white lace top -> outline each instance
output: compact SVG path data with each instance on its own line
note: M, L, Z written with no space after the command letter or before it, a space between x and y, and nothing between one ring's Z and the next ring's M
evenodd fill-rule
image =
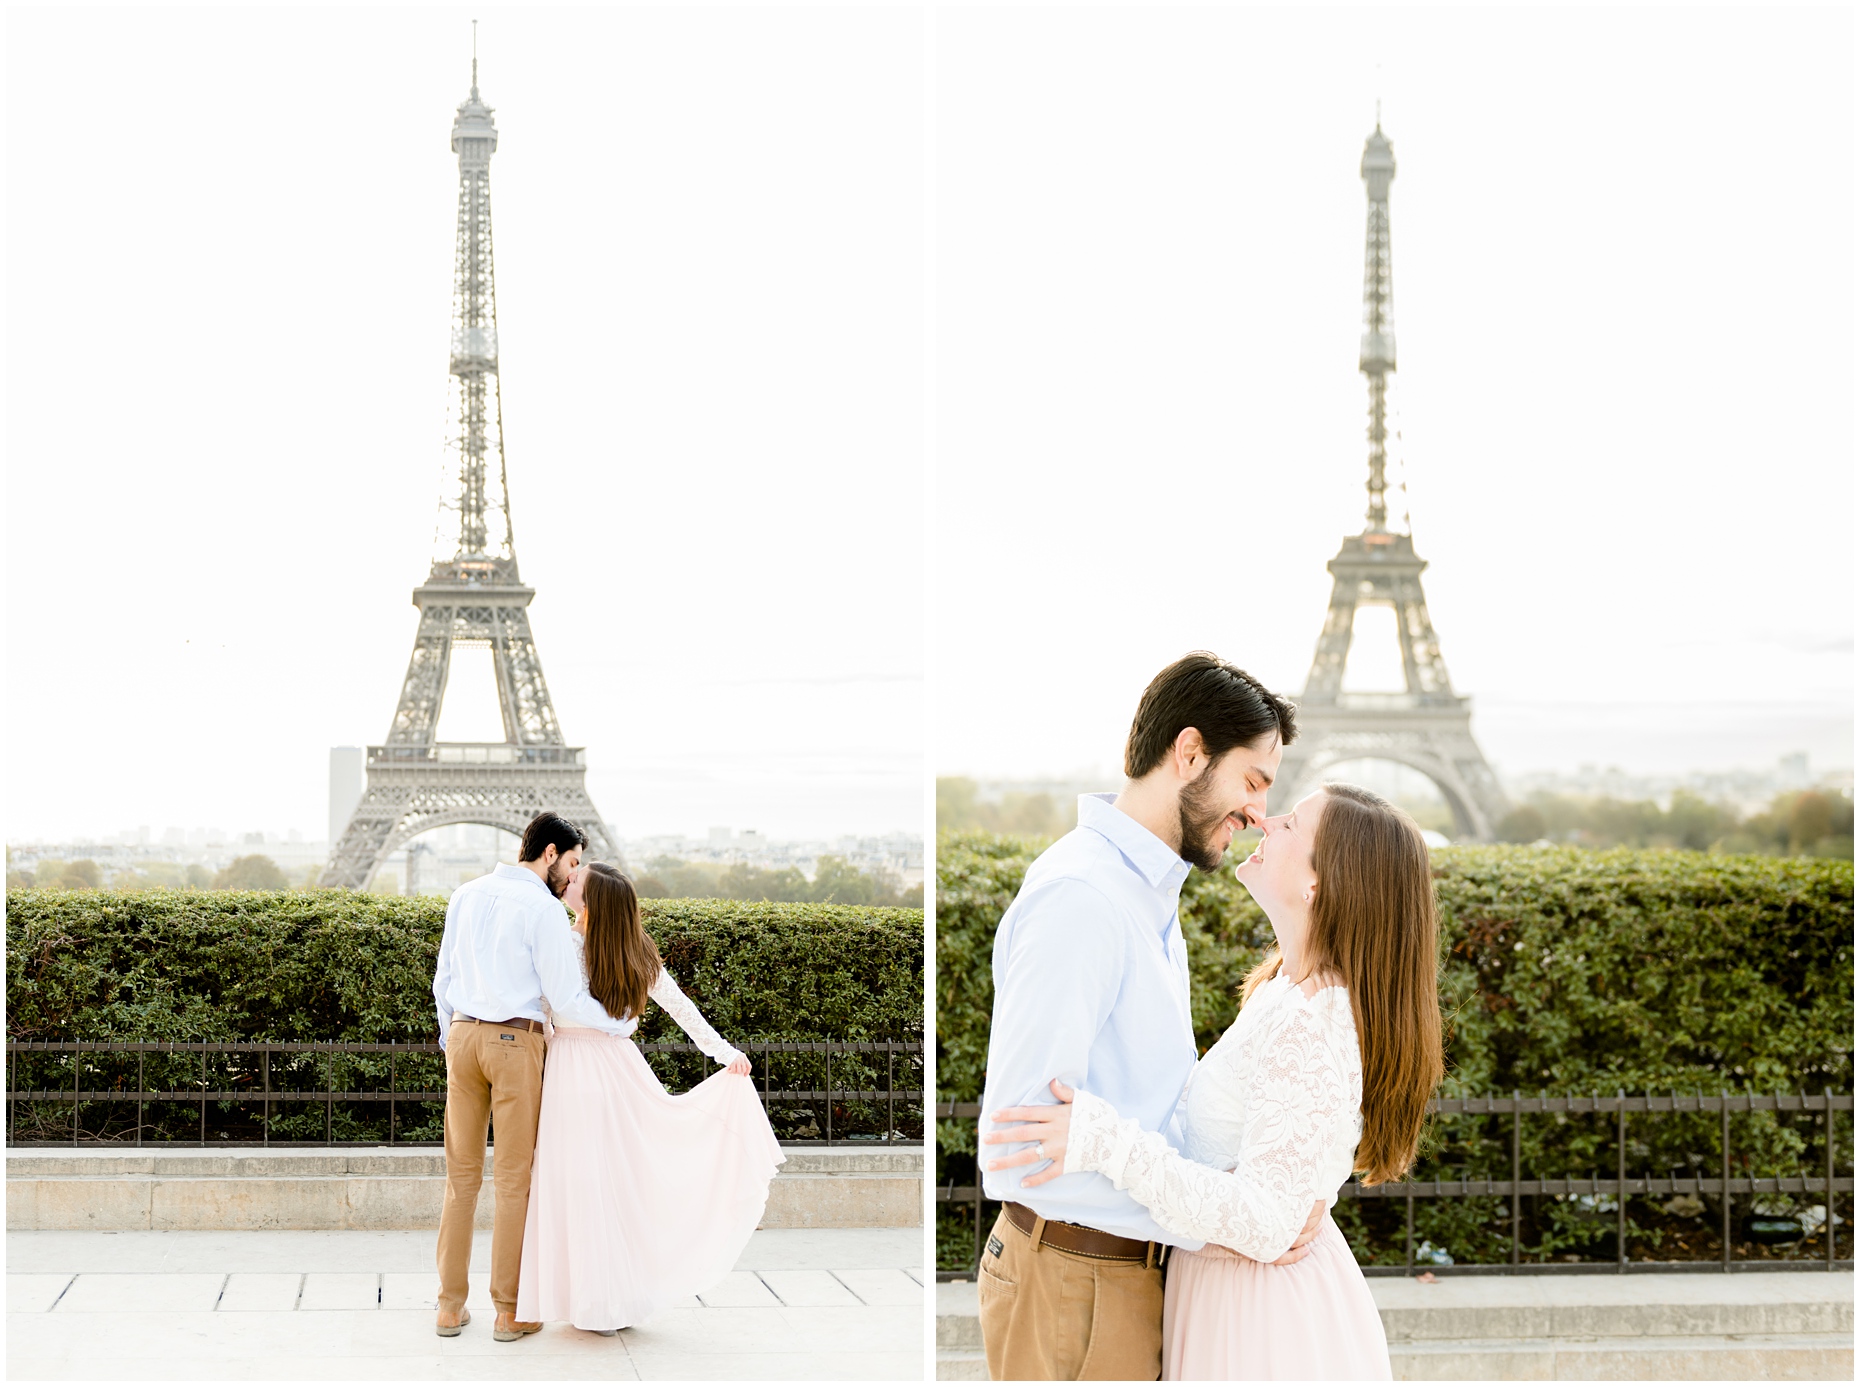
M1185 1088L1180 1110L1183 1154L1086 1091L1077 1091L1064 1169L1100 1171L1151 1211L1158 1224L1172 1232L1225 1246L1260 1261L1270 1262L1287 1252L1320 1197L1331 1205L1351 1172L1361 1132L1362 1066L1348 993L1342 986L1321 988L1310 999L1281 974L1261 986L1227 1031L1198 1063Z
M672 1017L699 1048L717 1064L727 1065L742 1053L730 1045L705 1019L695 1004L684 995L667 968L661 966L656 979L649 989L648 996ZM578 932L570 931L580 957L586 941ZM554 1015L545 999L544 1009L553 1027ZM590 1027L558 1026L564 1030L586 1030ZM624 1021L631 1021L636 1028L638 1018L615 1018Z

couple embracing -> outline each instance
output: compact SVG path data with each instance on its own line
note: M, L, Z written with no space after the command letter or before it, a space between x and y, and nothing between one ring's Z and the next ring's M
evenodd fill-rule
M450 899L433 987L447 1069L445 1128L447 1183L438 1242L437 1334L453 1338L471 1321L465 1302L488 1127L494 1132L494 1212L489 1290L497 1341L515 1341L556 1320L607 1336L716 1283L732 1269L762 1215L776 1166L785 1159L751 1083L749 1060L720 1037L679 989L642 924L635 890L626 875L605 862L581 863L586 835L555 813L541 813L527 826L517 862L461 886ZM659 1004L721 1069L682 1095L668 1095L631 1039L649 1000Z
M1414 821L1379 797L1357 787L1331 784L1268 819L1266 797L1295 729L1295 708L1236 667L1199 651L1164 669L1142 696L1127 743L1122 793L1080 798L1078 826L1032 864L994 939L992 1025L983 1106L984 1190L1003 1205L979 1264L980 1319L993 1379L1390 1379L1388 1345L1366 1281L1328 1211L1353 1170L1375 1183L1398 1178L1414 1161L1427 1101L1442 1074L1434 896L1426 846ZM1189 869L1218 870L1234 834L1252 826L1264 837L1235 873L1269 918L1278 946L1244 981L1237 1019L1198 1060L1178 896Z

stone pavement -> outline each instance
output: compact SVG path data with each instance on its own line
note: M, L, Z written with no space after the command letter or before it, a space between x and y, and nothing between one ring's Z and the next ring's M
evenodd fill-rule
M471 1324L454 1340L433 1334L434 1276L432 1231L256 1232L8 1232L7 1237L7 1379L20 1380L714 1379L923 1380L927 1337L921 1228L772 1229L755 1232L736 1269L718 1286L609 1339L558 1323L513 1344L493 1341L487 1289L490 1233L476 1234L472 1263Z

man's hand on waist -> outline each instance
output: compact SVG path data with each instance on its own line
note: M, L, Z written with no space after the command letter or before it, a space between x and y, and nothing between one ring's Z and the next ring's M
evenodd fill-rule
M1289 1266L1309 1256L1309 1245L1316 1237L1320 1229L1328 1206L1325 1200L1319 1199L1314 1205L1308 1220L1288 1251L1270 1265Z

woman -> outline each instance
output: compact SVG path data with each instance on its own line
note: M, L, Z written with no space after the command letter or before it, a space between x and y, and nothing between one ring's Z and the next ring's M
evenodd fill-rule
M1436 915L1427 849L1414 822L1377 795L1353 786L1330 785L1264 825L1264 838L1235 873L1269 916L1278 947L1243 984L1241 1013L1192 1073L1180 1106L1183 1154L1088 1093L1051 1085L1062 1106L1005 1108L994 1120L1027 1124L987 1134L983 1141L1039 1143L991 1163L991 1168L1051 1161L1023 1183L1032 1186L1080 1169L1102 1172L1149 1209L1162 1227L1206 1246L1171 1253L1165 1286L1163 1333L1165 1379L1389 1379L1392 1369L1380 1317L1347 1242L1327 1213L1305 1259L1283 1267L1269 1265L1289 1249L1316 1199L1330 1204L1353 1169L1373 1184L1398 1179L1415 1159L1427 1100L1443 1074L1436 982Z
M516 1318L521 1322L565 1321L607 1335L716 1284L731 1270L760 1219L777 1165L785 1159L755 1092L747 1058L725 1042L681 992L642 926L634 886L616 868L596 862L580 869L563 898L575 916L591 995L617 1020L638 1019L649 997L667 1011L708 1056L727 1067L679 1096L668 1095L631 1039L590 1028L561 1026L551 1029L521 1264Z

